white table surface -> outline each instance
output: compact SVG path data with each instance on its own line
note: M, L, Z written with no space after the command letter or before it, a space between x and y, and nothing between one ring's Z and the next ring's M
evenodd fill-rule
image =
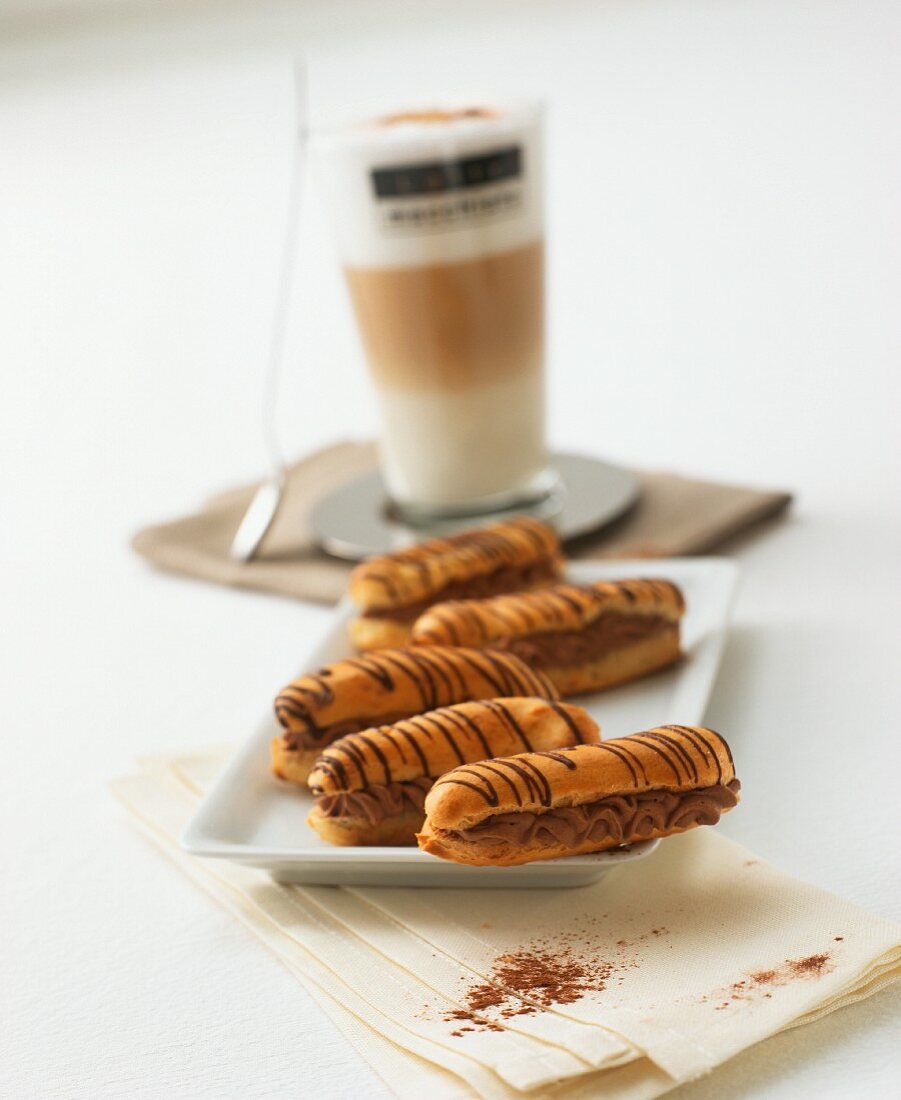
M115 22L103 6L0 11L0 370L2 655L0 1029L0 1095L12 1097L387 1097L388 1093L281 965L131 829L103 786L138 755L238 742L299 663L325 620L324 609L151 573L126 547L135 527L191 508L208 492L258 475L264 461L255 418L286 181L288 118L286 54L300 39L310 60L313 114L464 89L528 91L551 98L551 439L626 462L794 489L798 501L791 518L732 548L745 571L732 636L707 718L733 743L747 797L721 828L767 858L882 915L899 919L899 698L898 315L898 6L890 2L687 2L651 0L485 6L468 3L322 5L281 4L199 5L190 16L133 4ZM307 205L282 426L291 453L375 428L358 349L315 196ZM681 1099L897 1096L898 996L889 992L749 1052L711 1078L675 1093Z

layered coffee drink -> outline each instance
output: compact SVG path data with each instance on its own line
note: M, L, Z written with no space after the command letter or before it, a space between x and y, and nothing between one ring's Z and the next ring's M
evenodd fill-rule
M544 432L544 263L540 113L533 108L472 108L401 113L323 137L318 141L321 174L338 233L339 250L382 415L381 457L389 494L405 510L441 515L508 506L539 494L547 480Z

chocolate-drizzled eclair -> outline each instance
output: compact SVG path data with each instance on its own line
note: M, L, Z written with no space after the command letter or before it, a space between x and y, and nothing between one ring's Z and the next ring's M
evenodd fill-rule
M738 804L740 786L728 745L718 733L706 728L668 725L618 739L566 749L528 753L458 767L438 780L425 800L426 820L418 839L421 849L451 861L478 865L510 865L587 853L716 823L721 815Z
M559 541L552 528L525 515L509 521L489 525L444 538L436 538L396 552L370 559L357 566L350 577L349 594L362 612L350 625L351 642L360 650L406 645L412 623L432 603L450 599L480 597L533 588L552 583L560 574L562 560Z
M399 722L345 736L327 748L314 764L308 783L318 800L306 821L326 840L336 845L413 845L425 818L424 801L436 777L459 765L515 751L553 750L598 739L598 725L580 707L532 698L500 698L459 704L435 710Z
M412 641L416 646L453 645L499 649L515 654L536 669L541 669L564 695L605 689L672 664L680 657L680 620L686 607L679 587L661 579L633 579L584 585L556 585L537 592L506 595L480 600L462 600L440 603L425 611L412 626Z
M284 732L272 741L272 769L278 777L305 785L312 764L326 746L346 734L390 723L435 708L461 702L499 696L533 696L557 700L557 691L544 675L530 668L514 655L461 648L435 647L427 649L389 649L343 660L299 678L283 689L275 700L275 714Z

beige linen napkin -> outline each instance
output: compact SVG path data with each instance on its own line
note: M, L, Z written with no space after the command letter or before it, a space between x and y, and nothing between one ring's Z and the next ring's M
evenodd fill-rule
M202 774L206 769L195 759L173 768L160 761L148 761L140 773L112 783L114 792L151 838L196 881L255 932L303 982L365 1058L375 1053L371 1063L397 1096L418 1100L434 1086L438 1095L456 1098L483 1097L487 1100L512 1100L516 1097L561 1096L577 1098L592 1096L580 1087L597 1075L585 1064L572 1089L553 1084L546 1090L525 1092L506 1083L484 1060L480 1052L462 1053L447 1027L422 1018L425 1004L436 1005L435 989L408 973L403 982L414 997L398 1020L396 988L380 971L373 972L376 956L369 960L347 950L352 938L345 934L334 941L325 961L310 950L320 924L312 917L298 923L290 912L303 904L302 888L272 885L265 875L226 862L193 860L182 851L176 840L200 800L193 783L185 782L189 771ZM639 1079L629 1065L627 1098L651 1097L672 1086L672 1081L651 1065ZM534 1043L539 1058L555 1059L559 1052L551 1045ZM373 1033L362 1042L357 1025L364 1024ZM346 1027L348 1014L358 1023L352 1028ZM263 906L254 895L258 888L263 891ZM606 1083L611 1073L619 1077L617 1069L603 1075ZM362 964L365 973L357 975L354 969ZM356 990L362 984L363 996Z
M133 548L155 566L204 580L326 602L336 602L344 593L350 566L319 551L314 543L306 520L313 505L331 490L375 467L375 449L371 443L341 442L308 456L289 468L285 499L258 558L247 565L233 561L227 552L256 486L231 490L208 501L198 513L139 531L132 540ZM792 498L785 492L759 490L686 478L666 473L640 472L641 498L632 511L594 538L580 541L572 556L586 558L650 556L663 557L707 552L727 539L784 510Z
M194 860L183 854L175 841L221 759L196 758L148 762L139 774L114 784L117 795L153 837L187 872L254 930L313 992L342 1030L399 1096L530 1096L651 1098L714 1067L760 1040L872 994L901 973L901 930L807 884L794 880L708 828L666 840L652 857L611 871L600 884L578 890L532 891L295 887L276 884L259 872L222 862ZM554 975L550 990L541 984L548 964Z

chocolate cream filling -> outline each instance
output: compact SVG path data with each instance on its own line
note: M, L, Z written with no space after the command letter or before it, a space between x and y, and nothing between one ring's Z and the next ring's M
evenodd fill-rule
M317 801L316 806L322 816L329 818L340 818L344 817L365 818L371 826L376 826L387 818L413 811L425 815L424 806L425 797L435 781L430 777L421 777L405 782L398 782L385 785L372 785L360 790L323 795Z
M723 813L737 805L740 782L734 778L728 785L719 785L683 792L653 790L633 795L614 796L578 806L554 809L543 813L516 812L493 815L473 827L444 833L450 838L479 846L507 845L516 848L543 845L576 849L586 842L602 843L612 839L614 846L646 839L657 831L682 830L698 825L715 825Z
M370 728L393 724L411 716L416 711L405 711L384 715L350 718L328 726L299 730L285 730L282 736L286 748L291 751L303 751L315 748L322 748L347 734L359 732Z
M504 638L490 644L492 648L509 651L531 666L542 669L582 664L597 658L614 649L622 648L676 626L673 622L661 616L642 615L607 612L579 631L548 631L520 637Z
M422 600L388 608L372 608L363 612L363 617L403 621L414 619L436 603L454 599L482 598L514 591L556 579L557 573L557 560L550 558L545 558L528 565L502 568L490 573L450 583L430 597Z

